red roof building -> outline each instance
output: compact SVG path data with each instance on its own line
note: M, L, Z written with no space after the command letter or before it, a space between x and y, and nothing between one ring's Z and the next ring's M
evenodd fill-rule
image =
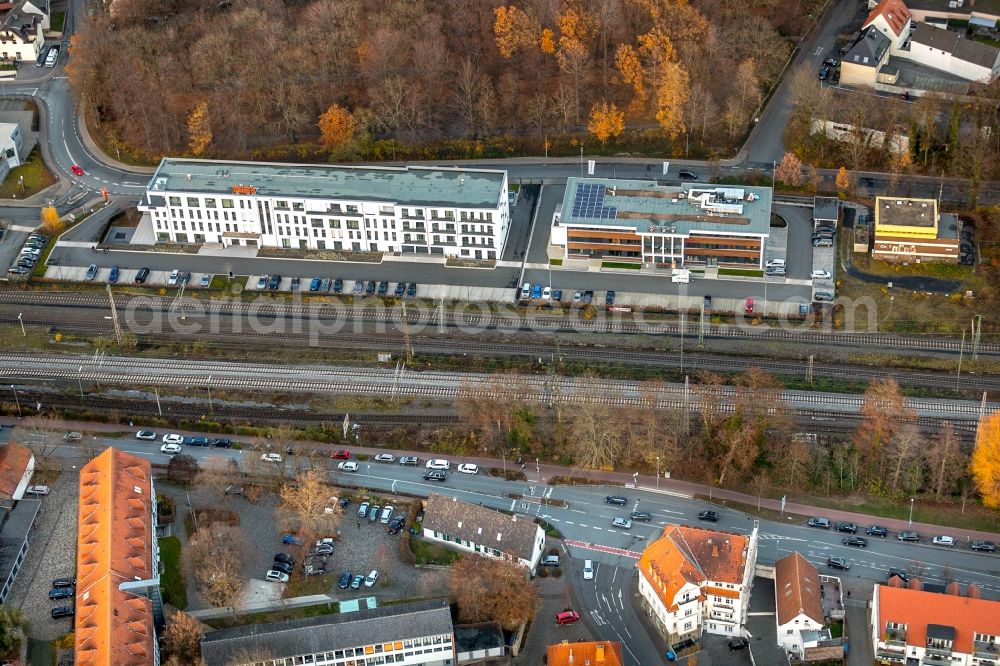
M912 20L911 13L902 0L882 0L871 11L862 27L862 30L872 25L892 42L894 50L900 48L910 33L912 26Z
M113 448L108 448L81 469L78 523L77 574L75 628L75 662L77 666L146 666L160 664L155 628L162 623L162 603L159 587L159 553L156 535L156 503L149 461Z
M21 500L29 483L34 469L34 458L30 449L19 444L13 443L0 447L0 500Z

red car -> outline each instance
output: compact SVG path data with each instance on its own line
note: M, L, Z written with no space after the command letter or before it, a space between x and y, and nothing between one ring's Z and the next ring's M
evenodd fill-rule
M572 623L578 621L580 617L576 611L572 610L566 610L556 615L556 624L560 625Z
M73 174L77 176L81 176L85 175L85 173L83 169L79 166L75 164L71 166L71 170Z
M754 310L754 302L752 297L747 297L745 304L745 313L752 314Z
M348 460L350 457L350 451L345 449L340 450L336 450L331 454L331 458L335 459Z

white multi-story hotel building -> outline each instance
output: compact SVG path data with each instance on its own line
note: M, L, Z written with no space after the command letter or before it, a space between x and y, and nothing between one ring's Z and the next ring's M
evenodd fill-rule
M390 167L307 165L246 162L227 162L164 158L156 170L138 206L149 218L157 242L235 245L297 249L426 254L489 260L501 258L509 227L509 209L506 171L436 167Z
M696 638L704 632L728 636L741 636L746 619L755 567L758 536L756 526L748 536L682 525L667 525L662 535L645 549L638 563L639 574L638 591L654 624L670 642L689 637Z

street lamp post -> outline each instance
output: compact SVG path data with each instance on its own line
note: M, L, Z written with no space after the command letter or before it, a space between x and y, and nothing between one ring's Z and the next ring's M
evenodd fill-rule
M26 333L25 328L23 323L22 314L24 313L19 313L18 318L22 331L23 336L26 337Z
M20 406L18 397L14 385L10 385L10 387L14 395L17 407L19 419L22 415L21 408Z
M659 479L660 475L659 470L659 460L660 460L659 456L656 456L656 487L658 491L659 485Z
M539 483L540 481L540 471L539 460L540 459L536 458L536 477L538 481Z
M912 528L912 521L914 502L914 498L910 497L910 508L908 526Z

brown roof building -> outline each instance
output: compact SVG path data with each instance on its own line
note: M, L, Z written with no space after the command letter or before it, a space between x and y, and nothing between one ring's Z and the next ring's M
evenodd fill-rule
M571 643L564 641L558 644L548 646L546 665L551 666L619 666L623 664L621 644L617 642L607 641Z
M34 458L30 449L19 444L11 443L0 447L0 501L20 500L29 484L34 468Z
M425 504L425 516L422 524L424 537L463 551L476 553L483 556L511 561L534 570L539 562L545 541L544 531L530 517L507 514L496 510L460 501L456 498L431 493Z
M815 646L818 642L829 638L829 632L823 631L826 624L821 595L821 583L818 569L797 551L775 562L775 581L777 641L789 654L804 660L806 648Z
M75 634L75 663L79 666L138 666L160 663L155 629L162 624L162 603L159 587L159 554L155 531L156 519L156 503L149 461L113 448L108 448L81 469L78 529Z
M639 591L652 613L658 627L670 641L680 637L697 636L704 632L733 636L742 635L742 627L745 622L756 559L757 528L748 536L683 525L668 525L660 538L646 548L639 560Z

